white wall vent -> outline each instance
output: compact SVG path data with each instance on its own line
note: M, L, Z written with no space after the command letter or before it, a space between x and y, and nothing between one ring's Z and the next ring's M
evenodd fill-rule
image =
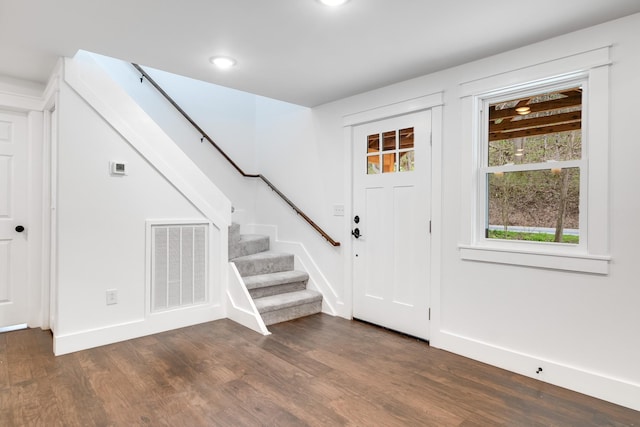
M208 224L173 224L169 225L151 225L151 311L156 312L203 303L208 300L207 284L208 280Z

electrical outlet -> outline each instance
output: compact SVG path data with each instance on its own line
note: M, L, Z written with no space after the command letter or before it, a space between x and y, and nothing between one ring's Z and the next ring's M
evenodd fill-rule
M117 290L115 289L111 289L106 291L106 304L108 305L112 305L117 304Z
M336 216L344 216L344 205L333 205L333 215Z

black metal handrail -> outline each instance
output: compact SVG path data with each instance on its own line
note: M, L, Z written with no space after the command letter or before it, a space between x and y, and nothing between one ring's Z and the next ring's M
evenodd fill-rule
M202 135L202 140L206 140L234 167L243 177L256 178L260 179L272 190L277 194L299 215L320 234L334 247L340 246L340 242L338 242L333 239L307 215L299 208L262 174L247 174L226 154L222 148L213 141L207 134L159 85L139 64L131 63L141 74L141 82L145 79L169 101L169 103Z

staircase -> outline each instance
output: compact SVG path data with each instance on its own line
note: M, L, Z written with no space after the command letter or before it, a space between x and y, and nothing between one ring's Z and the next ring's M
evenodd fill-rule
M271 251L269 237L261 235L241 235L239 224L233 224L229 229L229 260L234 262L266 326L321 312L322 306L322 296L319 292L306 288L309 277L306 272L294 270L294 256L290 254Z

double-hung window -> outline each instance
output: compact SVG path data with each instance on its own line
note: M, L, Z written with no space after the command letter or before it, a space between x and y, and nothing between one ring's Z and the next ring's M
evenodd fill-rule
M580 215L585 213L581 206L586 197L586 163L584 157L582 123L583 97L587 88L584 79L566 81L558 85L538 86L528 90L513 92L483 99L481 109L483 129L478 182L482 215L478 215L486 239L493 239L530 242L541 242L580 245L581 239Z
M462 213L467 219L460 248L462 259L604 274L608 273L608 47L576 56L464 84L462 102L468 118L463 163L470 166L469 181L463 184L463 191L468 194L468 208ZM508 86L501 86L502 81L518 81ZM559 70L553 75L554 66Z

